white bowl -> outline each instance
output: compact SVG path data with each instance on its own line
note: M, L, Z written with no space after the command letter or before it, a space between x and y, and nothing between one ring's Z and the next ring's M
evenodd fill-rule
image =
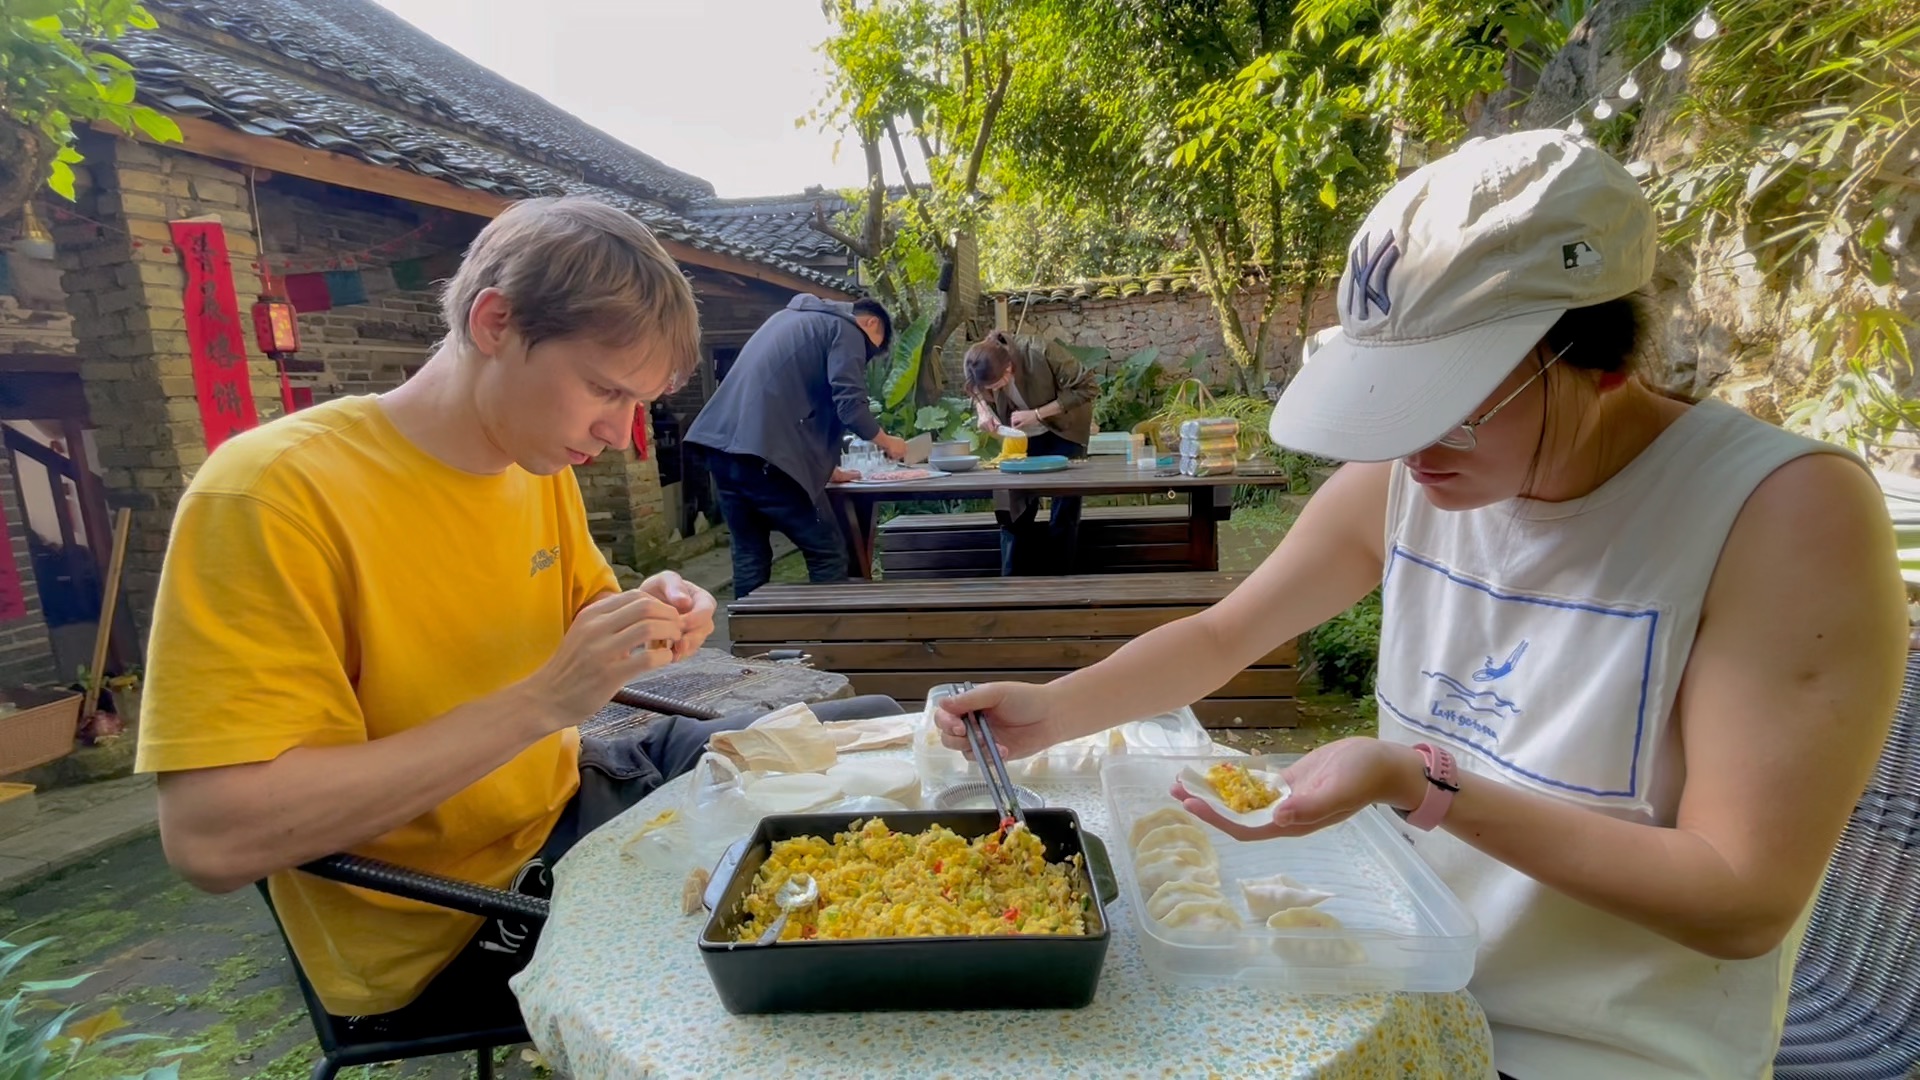
M948 473L969 471L977 467L979 460L978 456L969 455L948 457L942 456L931 457L928 463L931 467Z

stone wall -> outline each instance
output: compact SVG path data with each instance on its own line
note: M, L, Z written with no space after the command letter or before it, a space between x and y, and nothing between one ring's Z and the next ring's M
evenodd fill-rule
M1214 307L1204 290L1195 288L1122 298L1035 303L1022 322L1019 304L1010 305L1007 328L1073 345L1106 347L1113 354L1109 366L1117 364L1143 347L1158 346L1162 366L1173 372L1184 371L1188 358L1200 353L1206 359L1192 371L1213 386L1232 385L1231 362ZM1299 337L1299 304L1290 298L1277 307L1261 349L1262 375L1256 384L1283 379L1297 365ZM1313 297L1309 330L1337 322L1331 289L1323 289ZM1250 287L1237 298L1243 326L1249 326L1265 300L1265 287ZM957 389L963 385L962 364L965 348L952 348L946 355L948 385ZM992 299L986 300L981 325L993 325Z
M24 617L0 622L0 687L52 681L56 678L54 657L29 554L24 510L19 501L8 455L0 452L0 509L6 521L5 534L0 539L0 547L18 570L26 607Z

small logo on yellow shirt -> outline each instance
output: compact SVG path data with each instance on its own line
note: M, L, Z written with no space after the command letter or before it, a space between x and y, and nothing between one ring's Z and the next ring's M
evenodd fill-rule
M559 546L546 549L538 550L533 554L529 577L548 569L558 564L561 550Z

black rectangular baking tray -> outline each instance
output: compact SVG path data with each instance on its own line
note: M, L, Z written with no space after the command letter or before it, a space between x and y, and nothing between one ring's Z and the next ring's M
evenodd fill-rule
M1078 815L1069 808L1027 809L1027 825L1045 846L1048 861L1058 862L1083 853L1080 887L1099 900L1089 910L1087 935L962 936L790 941L761 945L731 940L744 917L743 901L773 842L804 836L831 837L875 816L869 812L765 816L748 840L699 937L698 948L723 1006L733 1014L988 1009L1069 1009L1085 1007L1093 998L1111 939L1103 908L1115 893L1102 842L1081 830ZM970 839L991 833L1001 821L994 811L905 811L878 815L895 832L920 833L938 824Z

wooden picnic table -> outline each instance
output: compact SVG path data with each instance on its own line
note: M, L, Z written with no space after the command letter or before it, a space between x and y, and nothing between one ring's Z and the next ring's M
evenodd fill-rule
M923 479L881 483L863 481L829 484L827 498L847 544L850 572L857 577L871 578L878 506L888 502L992 499L995 517L1002 526L1010 525L1034 502L1043 497L1186 493L1189 507L1189 570L1218 570L1218 523L1230 517L1235 486L1285 486L1289 479L1283 474L1181 476L1140 469L1120 456L1100 456L1072 461L1066 470L1044 473L1010 473L987 467Z

